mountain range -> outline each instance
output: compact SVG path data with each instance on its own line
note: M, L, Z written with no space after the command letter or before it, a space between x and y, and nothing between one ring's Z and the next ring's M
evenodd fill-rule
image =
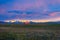
M30 21L28 24L60 24L60 21L54 22L34 22ZM18 22L20 21L12 22L8 22L0 21L0 24L25 24L25 22Z

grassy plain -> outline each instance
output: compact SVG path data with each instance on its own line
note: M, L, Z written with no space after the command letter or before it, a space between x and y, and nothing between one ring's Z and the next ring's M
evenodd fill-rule
M0 25L0 40L60 40L60 24L48 24L50 25L46 24L26 24L28 25L24 24L23 25L19 24L3 24L5 25L1 24Z

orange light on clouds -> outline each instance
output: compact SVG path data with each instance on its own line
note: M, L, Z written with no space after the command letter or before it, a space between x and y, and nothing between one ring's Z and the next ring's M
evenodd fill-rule
M33 22L48 22L48 20L30 20Z

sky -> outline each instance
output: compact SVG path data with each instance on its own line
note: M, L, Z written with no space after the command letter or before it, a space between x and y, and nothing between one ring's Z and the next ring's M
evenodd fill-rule
M14 20L18 19L23 20L47 20L56 21L60 21L60 0L0 0L0 20L13 20L14 18Z

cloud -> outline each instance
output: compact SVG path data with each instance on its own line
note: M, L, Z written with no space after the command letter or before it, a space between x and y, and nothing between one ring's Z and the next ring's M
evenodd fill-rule
M23 10L32 9L37 10L38 8L38 10L42 7L45 9L47 9L47 4L42 0L36 0L32 1L34 0L28 0L30 1L26 0L25 3L23 0L23 3L19 2L15 2L13 6L13 9L18 10Z
M54 5L58 3L60 4L60 0L51 0L51 3Z
M48 15L52 16L56 16L60 15L60 12L53 12Z
M18 17L22 19L41 19L39 20L43 19L47 19L48 21L48 18L54 18L60 16L60 0L8 0L10 1L6 0L0 0L0 16L1 14L7 16L6 18L8 19L12 18L10 19L15 19L13 18L17 19ZM6 17L2 17L2 19L4 18ZM7 18L8 17L10 18Z

